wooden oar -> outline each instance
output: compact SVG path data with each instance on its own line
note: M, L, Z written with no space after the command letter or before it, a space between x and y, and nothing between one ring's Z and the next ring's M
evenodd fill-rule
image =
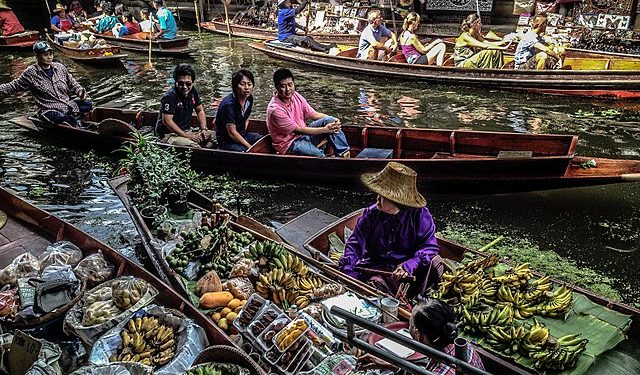
M146 66L146 68L153 68L152 59L152 44L153 32L153 28L149 33L149 39L148 58L148 62Z
M355 268L356 271L360 271L364 273L376 275L389 277L393 277L393 272L386 271L357 266ZM410 281L415 282L416 279L415 276L408 276L400 279L398 280L403 281Z
M305 36L308 35L309 25L310 20L312 12L311 2L309 2L308 9L309 7L308 14L306 20Z
M225 16L225 21L229 38L233 37L232 36L231 30L230 27L230 23L228 13L228 7L227 0L221 0L223 4L224 8Z
M199 36L201 32L200 22L198 5L196 0L194 0L194 7L196 20L198 31Z

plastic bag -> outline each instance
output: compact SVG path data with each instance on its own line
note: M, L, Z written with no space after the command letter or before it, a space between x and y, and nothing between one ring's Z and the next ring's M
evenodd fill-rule
M18 293L17 289L10 289L0 292L0 317L8 317L13 318L17 313L20 305L19 300Z
M514 3L513 14L515 15L528 14L532 14L535 8L535 5L536 1L534 0L515 0Z
M192 320L178 315L172 310L156 305L150 305L137 312L133 318L138 317L151 316L157 318L160 324L169 325L173 328L175 345L175 354L171 360L166 364L160 367L154 369L153 373L157 375L168 375L181 374L185 372L190 368L198 354L200 354L208 344L205 332L202 328L195 324ZM110 363L110 356L118 354L118 349L122 344L122 340L121 333L126 325L128 325L129 320L125 320L109 331L96 342L89 357L89 362L93 365L104 365Z
M24 253L15 258L11 263L0 272L0 285L5 285L7 284L16 285L18 278L32 276L36 276L40 269L39 261L31 253Z
M230 272L229 276L230 278L237 277L250 277L252 274L257 276L258 272L257 267L254 266L254 261L250 259L246 258L242 258L235 264Z
M253 285L249 279L242 277L233 278L224 283L223 288L228 289L234 297L243 300L247 300L255 291Z
M117 307L125 310L136 304L145 293L147 290L147 283L140 279L131 276L122 278L112 283L112 299Z
M152 370L149 367L130 362L127 363L123 362L96 366L85 366L70 374L73 375L148 375L152 374Z
M85 305L88 306L100 301L109 301L113 298L111 293L112 289L110 285L106 286L101 286L98 288L94 288L85 298Z
M40 271L51 265L68 265L75 266L82 258L82 251L74 244L68 241L59 241L47 247L44 253L39 257L40 263Z
M114 273L114 266L105 259L101 252L88 256L80 261L74 270L78 277L85 279L88 288L91 288L110 279Z
M82 320L82 326L91 326L103 323L107 321L116 317L124 311L115 306L114 301L108 300L110 301L99 301L92 304L88 306L84 313Z

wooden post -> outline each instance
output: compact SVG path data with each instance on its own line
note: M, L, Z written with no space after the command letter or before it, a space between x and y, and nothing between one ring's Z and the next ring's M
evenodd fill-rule
M309 25L312 12L312 9L311 2L309 2L309 8L307 17L306 22L305 37L308 33L309 29Z
M52 17L52 15L50 7L48 3L48 0L44 0L44 3L49 15L50 20Z
M477 12L478 17L480 18L481 14L480 15L479 0L476 0L476 4Z
M398 33L397 32L397 30L396 23L395 14L393 6L393 1L395 0L389 0L389 6L391 11L393 27L394 32ZM477 1L479 0L475 0Z
M196 20L197 27L198 29L198 33L200 36L201 31L200 22L199 12L198 5L196 0L194 0L193 5L194 3L194 8Z
M225 17L225 21L229 38L233 37L232 36L230 25L229 17L228 12L228 7L227 0L222 0L222 2L224 6Z

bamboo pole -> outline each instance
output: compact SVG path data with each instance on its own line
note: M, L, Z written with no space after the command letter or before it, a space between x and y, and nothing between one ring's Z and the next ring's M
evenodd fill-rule
M50 7L48 3L48 0L44 0L45 8L47 9L49 16L50 20L52 17L52 15Z
M479 0L476 0L476 4L477 14L480 19L481 14L480 13Z
M222 0L222 2L224 6L225 17L225 21L229 38L233 37L232 36L230 25L230 23L228 13L228 5L226 0Z
M498 243L505 237L502 236L500 236L488 244L477 250L480 252L483 252L487 250L492 247Z
M198 31L199 36L201 32L200 21L198 5L196 0L194 0L194 7L196 20Z
M309 2L308 8L308 12L306 20L305 36L308 35L309 27L310 20L312 12L311 2Z

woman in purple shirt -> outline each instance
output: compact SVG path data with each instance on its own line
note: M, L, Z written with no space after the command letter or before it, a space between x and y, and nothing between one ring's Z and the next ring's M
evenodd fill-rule
M435 235L435 226L431 215L426 207L426 199L417 191L416 182L417 176L415 171L400 163L390 162L381 172L362 175L361 179L365 186L378 195L377 203L366 209L358 220L353 233L347 241L344 255L339 262L340 269L343 273L369 283L382 290L392 294L396 293L401 281L411 276L416 278L412 284L407 295L410 299L423 293L429 284L439 279L442 272L442 265L439 255L439 249ZM385 277L366 272L362 272L361 268L393 272L392 277Z

